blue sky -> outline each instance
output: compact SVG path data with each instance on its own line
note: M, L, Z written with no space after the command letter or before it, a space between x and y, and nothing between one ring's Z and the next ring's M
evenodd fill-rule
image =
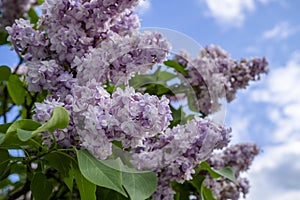
M262 199L283 200L300 199L300 91L299 87L300 83L300 16L299 11L300 1L290 0L193 0L186 1L180 0L145 0L140 8L140 15L142 22L142 27L156 27L173 29L189 36L203 46L211 44L216 44L227 50L233 58L250 57L256 56L260 57L266 56L269 61L270 73L260 81L252 84L248 90L243 90L238 93L238 98L227 106L226 124L234 129L232 143L243 142L255 142L260 145L263 151L257 158L248 174L252 187L246 199L251 200ZM0 64L12 65L18 62L17 57L5 47L0 47Z
M256 142L262 148L262 152L256 159L249 173L245 175L249 177L252 186L249 194L246 199L251 200L262 199L283 200L300 199L300 91L299 87L300 83L300 1L288 0L284 1L280 0L192 0L188 1L176 0L146 0L140 8L142 27L159 27L173 29L189 36L203 46L211 44L216 44L227 50L233 58L250 57L256 56L260 57L266 56L269 62L270 74L263 76L261 81L254 83L246 90L239 91L238 98L227 106L226 123L233 128L233 136L232 143L243 142Z

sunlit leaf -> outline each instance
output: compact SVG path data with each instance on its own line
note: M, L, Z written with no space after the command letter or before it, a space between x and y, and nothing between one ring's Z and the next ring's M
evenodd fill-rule
M60 106L55 106L57 107L54 107L52 115L48 122L47 122L40 127L32 133L34 135L38 133L45 132L47 131L52 132L57 129L63 129L67 127L69 123L70 119L70 117L66 109Z
M44 0L37 0L37 1L39 5L43 4Z
M28 140L32 137L32 131L29 131L21 129L17 129L17 134L19 139L24 142Z
M206 162L202 162L199 169L208 171L211 177L214 178L224 177L230 180L236 184L237 184L236 178L234 172L230 167L226 167L222 169L218 170L211 168L209 164Z
M237 180L236 179L235 174L232 168L228 167L225 167L225 168L218 170L214 170L215 172L230 180L236 184L237 184Z
M124 195L125 196L127 196L122 186L122 175L121 171L115 169L108 166L99 160L98 160L91 155L87 150L78 150L77 153L78 163L80 171L86 179L95 184L106 188L112 189Z
M28 11L28 15L30 19L30 23L33 24L37 23L39 18L39 17L35 11L33 7L31 7Z
M122 172L122 183L124 187L129 195L131 200L140 200L149 198L154 192L156 190L157 184L157 177L155 173L148 171L139 171L133 168L129 167L125 165L124 164L120 158L116 158L118 159L111 160L107 160L101 161L103 163L108 166L112 167Z
M165 65L169 67L173 68L178 72L184 75L188 75L188 71L184 68L185 67L181 65L175 61L171 60L168 60L164 62Z
M29 141L25 142L20 140L18 136L17 131L19 129L30 131L36 130L37 128L41 126L41 124L35 121L29 119L25 119L23 120L19 120L13 123L7 128L6 133L7 134L0 134L0 143L1 147L10 148L20 148L20 146L25 146L30 145L35 146L35 144Z
M136 171L138 172L130 172L132 173L127 172L123 172L122 181L123 179L123 185L128 193L131 199L132 200L140 200L149 198L154 192L156 190L157 184L157 179L156 175L152 172L140 172Z

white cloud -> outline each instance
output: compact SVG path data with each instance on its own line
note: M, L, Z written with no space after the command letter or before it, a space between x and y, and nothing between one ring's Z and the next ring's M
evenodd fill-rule
M264 78L264 82L251 89L248 93L250 97L248 101L254 103L260 104L260 109L249 110L246 103L243 109L237 109L236 118L233 118L230 123L233 125L233 132L235 128L240 131L246 131L249 136L254 133L248 130L253 130L257 127L262 126L258 131L261 135L258 136L257 140L267 140L268 145L262 146L262 153L255 159L246 176L249 178L251 186L250 191L246 198L247 200L260 199L285 200L296 199L300 199L300 186L299 182L300 176L300 125L299 121L300 117L300 52L294 52L285 65L280 67L271 69L269 75ZM254 112L263 115L256 118L250 115ZM260 117L267 117L264 119ZM244 138L237 138L240 140Z
M238 27L242 26L243 23L245 19L245 15L246 11L250 11L254 10L255 6L254 5L254 0L205 0L206 3L208 7L209 11L208 15L214 18L215 18L215 20L222 25Z
M300 52L295 52L291 58L284 67L277 68L272 70L266 80L266 83L263 88L253 91L251 95L253 100L259 102L263 102L268 104L268 109L266 109L267 114L269 119L274 125L274 133L272 133L272 138L273 142L287 142L295 140L300 140L300 125L299 121L300 117L300 92L299 88L300 84Z
M263 38L266 39L285 39L291 36L299 31L299 28L291 25L287 22L281 22L271 29L264 32L263 34Z
M264 149L260 156L258 156L251 167L251 169L247 175L248 178L250 179L251 187L250 191L247 197L248 200L257 199L287 200L294 199L300 199L300 186L299 182L300 176L299 170L300 172L300 141L294 141L292 142L277 146L272 146Z
M264 5L267 5L271 3L276 3L283 7L288 7L289 6L288 2L280 0L257 0Z
M139 13L140 14L144 14L148 12L151 8L151 4L150 0L140 0L139 7L138 5L137 9Z

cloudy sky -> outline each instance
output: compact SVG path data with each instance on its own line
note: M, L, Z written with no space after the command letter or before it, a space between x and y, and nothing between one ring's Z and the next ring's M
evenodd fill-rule
M190 37L203 46L215 43L230 52L233 58L250 57L256 56L260 57L266 56L269 61L270 73L259 82L251 84L250 88L239 92L236 100L227 106L226 124L233 128L233 143L242 142L256 142L262 148L262 152L253 164L248 176L251 181L252 188L246 199L251 200L263 199L282 200L300 199L300 87L300 40L300 1L290 0L193 0L186 1L179 0L145 0L139 10L143 27L157 27L175 30ZM19 61L12 52L7 51L7 47L0 47L0 63L10 65Z
M177 0L150 0L144 2L140 9L143 27L161 27L176 30L191 37L201 45L217 44L228 51L233 58L250 57L256 56L260 57L266 56L269 62L270 73L260 81L252 84L248 90L240 91L236 100L227 106L226 122L228 126L233 126L233 143L242 142L256 142L262 148L262 152L253 164L248 176L251 181L252 188L246 199L251 200L261 199L284 200L300 199L300 78L300 1L288 0L284 1L280 0L191 0L187 1Z

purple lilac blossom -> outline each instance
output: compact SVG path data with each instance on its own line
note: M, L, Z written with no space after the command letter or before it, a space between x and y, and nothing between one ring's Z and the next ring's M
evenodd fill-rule
M219 47L214 45L209 46L201 50L199 56L194 59L186 52L183 52L178 55L174 56L174 60L178 62L188 70L187 82L193 87L198 98L197 105L200 111L207 115L212 113L218 110L220 105L217 100L224 97L230 102L235 99L235 95L238 89L247 87L250 81L255 81L260 79L260 75L269 71L267 67L268 63L265 58L253 58L249 59L233 60L227 52Z
M74 84L71 90L71 94L67 95L62 103L54 95L48 97L44 103L37 103L35 111L34 119L44 124L50 117L54 106L63 106L68 110L71 117L71 123L66 130L58 131L54 133L57 141L61 146L68 148L74 145L87 149L96 157L100 159L106 159L112 152L112 140L117 140L122 142L124 148L131 148L142 147L143 141L147 138L155 136L156 134L165 130L169 125L172 118L168 99L164 97L160 99L156 96L146 94L136 93L133 88L127 87L123 90L119 88L111 95L98 83L94 80L88 82L85 86L81 86ZM50 134L45 134L44 141L49 145L52 141ZM71 134L80 139L80 143L75 144Z
M74 83L74 79L78 79L79 83L83 83L89 80L95 79L101 83L110 81L114 84L119 84L126 83L131 76L135 73L144 73L151 69L154 64L162 62L167 56L170 49L170 44L163 38L161 34L147 32L139 34L138 29L140 25L137 17L132 10L139 0L105 1L79 1L64 0L60 1L46 0L42 7L43 13L39 21L37 30L33 29L33 25L30 22L23 19L18 20L13 26L6 28L10 35L8 40L12 42L14 49L28 61L33 61L33 63L29 63L28 83L30 90L36 91L47 90L53 86L58 85L56 72L52 73L47 70L42 75L48 78L52 85L43 87L39 81L31 82L36 79L37 72L44 67L43 62L47 62L54 59L56 63L55 69L59 71L63 74L63 81ZM63 86L62 89L65 97L66 90Z
M109 80L113 84L121 84L125 83L136 73L145 73L152 68L153 64L162 62L165 58L170 50L170 47L162 35L158 33L146 32L142 34L136 32L131 35L121 36L117 34L111 34L110 39L105 40L96 48L90 48L83 58L76 56L72 67L76 68L78 77L80 83L82 83L95 78L97 82L104 83Z
M42 7L42 15L35 30L28 20L20 19L12 27L8 27L9 39L18 53L24 56L28 70L27 79L29 90L38 92L44 90L51 92L44 104L48 108L53 101L72 107L67 111L71 112L71 119L77 123L76 107L73 103L76 98L76 89L88 87L87 82L97 80L97 87L101 87L107 81L117 84L125 83L135 72L144 73L156 63L163 61L170 50L170 46L160 34L151 32L139 33L138 29L140 25L137 16L133 15L132 9L137 4L138 0L130 1L78 1L64 0L60 1L46 0ZM159 109L150 109L161 112L156 115L133 116L136 119L129 118L131 122L137 129L140 117L144 124L148 123L145 134L153 135L155 131L162 131L168 126L171 119L167 99L160 100L147 96L132 94L142 99L136 101L144 102L147 109L159 105ZM125 136L123 138L129 146L139 142L146 136L129 135L127 129L124 134L125 126L119 130L115 130L120 119L111 119L110 123L115 120L115 125L110 124L110 130L105 133L110 141L122 132ZM86 118L91 118L101 107L95 105L86 109ZM91 132L90 127L92 122L97 124L97 118L95 122L91 120L79 121L88 124L87 132ZM42 109L42 104L37 104L36 115L38 116ZM109 109L105 108L105 113L110 116ZM77 136L77 132L74 127L73 134ZM138 108L135 104L136 112L144 106ZM154 124L153 129L148 128ZM135 114L141 115L141 111ZM84 140L81 144L87 144ZM70 131L73 128L69 126Z
M165 130L169 125L172 118L171 111L169 105L169 100L163 96L160 100L157 96L146 94L136 93L133 88L126 87L124 91L119 88L112 94L112 100L113 98L112 106L109 112L119 121L118 128L128 136L123 139L123 147L133 147L142 146L143 141L147 138L155 136L156 134Z
M47 90L51 92L55 92L62 89L64 87L69 90L71 89L72 85L77 80L73 79L73 75L69 72L64 70L61 66L59 66L55 60L48 60L46 61L30 61L26 62L26 66L28 67L27 82L32 84L29 84L28 89L31 91L36 91Z
M248 170L255 157L259 152L259 148L255 144L249 143L241 143L243 144L238 144L227 148L220 153L216 153L211 156L208 161L213 168L217 169L221 169L225 167L231 167L233 170L237 179L238 184L234 184L234 183L227 179L223 178L214 179L209 176L206 177L205 182L205 186L211 189L216 199L224 200L229 199L238 200L241 194L243 194L244 198L249 191L250 185L247 179L240 176L242 172L244 172Z
M195 119L184 125L178 125L171 129L169 128L161 134L155 139L146 140L145 149L138 149L136 154L133 154L133 164L139 169L148 169L157 172L160 182L165 185L165 180L182 183L187 180L191 180L192 176L195 172L194 169L196 165L210 157L214 149L220 149L228 145L231 129L226 129L220 125L213 124L213 122L209 120L196 117ZM164 194L159 194L159 189L154 196L164 196Z
M153 96L146 94L136 93L133 88L126 88L123 90L119 88L113 93L111 98L109 93L93 80L85 86L76 86L72 89L73 99L73 114L76 125L76 129L80 136L82 141L82 147L89 149L96 158L104 159L111 154L111 141L116 140L123 142L123 148L141 146L146 138L154 135L166 129L172 119L170 110L167 99L163 97L160 101L157 96Z
M8 41L12 42L14 50L21 55L23 55L25 60L42 60L48 57L50 52L48 51L47 47L49 43L49 42L46 37L42 32L33 29L33 24L30 24L29 20L19 19L10 27L5 28L9 34Z

